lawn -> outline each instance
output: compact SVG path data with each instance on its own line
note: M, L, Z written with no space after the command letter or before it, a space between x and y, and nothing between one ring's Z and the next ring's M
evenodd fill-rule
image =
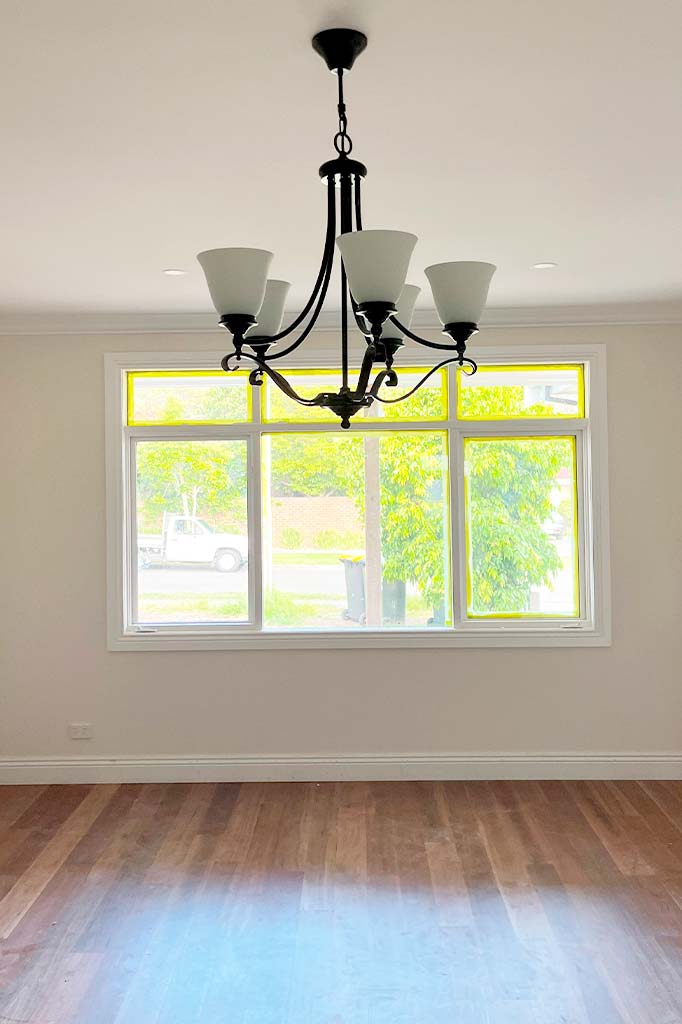
M203 594L177 592L172 594L148 593L139 595L139 620L141 624L157 622L178 623L245 622L248 615L247 594ZM357 624L344 619L345 601L322 594L291 595L274 589L264 594L264 616L266 625L279 627L346 628ZM432 612L418 594L408 594L406 605L407 625L425 626Z
M141 623L162 622L245 622L248 616L247 595L203 594L177 592L172 594L158 593L147 593L139 596L139 619ZM343 603L324 594L291 595L278 591L269 591L264 596L264 615L266 623L279 626L303 626L310 624L316 627L341 627L348 624L342 619Z

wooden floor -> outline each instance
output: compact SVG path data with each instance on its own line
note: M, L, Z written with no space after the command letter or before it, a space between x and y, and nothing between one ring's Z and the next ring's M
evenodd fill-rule
M682 784L669 782L246 784L0 787L0 1022L41 1024L429 1024L680 1024L682 1020Z

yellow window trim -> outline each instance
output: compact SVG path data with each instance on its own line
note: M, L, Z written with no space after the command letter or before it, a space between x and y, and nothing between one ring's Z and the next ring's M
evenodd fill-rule
M253 418L252 388L247 388L247 414L244 420L214 418L210 419L192 420L183 418L175 419L137 420L134 413L134 384L136 379L178 378L183 379L195 377L210 378L226 378L224 370L176 370L172 371L156 370L148 371L127 371L127 426L200 426L225 425L252 422ZM248 379L249 371L237 371L231 375L233 379L238 378Z
M551 413L545 418L558 419L565 419L584 418L585 409L584 364L580 363L570 364L545 363L527 364L491 364L479 365L476 376L487 373L514 372L545 372L549 370L575 371L577 375L577 407L575 413ZM533 415L511 414L502 414L482 416L466 416L461 414L462 382L463 369L457 369L456 377L457 418L469 422L479 422L521 420L530 420L541 418Z
M469 489L468 476L464 474L463 499L464 503L465 555L466 562L465 569L467 606L465 612L465 620L503 620L507 619L530 620L540 619L573 620L580 617L580 572L578 526L577 449L577 443L575 435L562 435L542 434L544 435L510 436L506 435L464 438L465 465L467 444L494 441L543 441L568 440L572 441L573 504L572 525L574 566L574 604L572 613L534 613L530 612L510 613L473 613L469 611L473 603L471 563L471 555Z

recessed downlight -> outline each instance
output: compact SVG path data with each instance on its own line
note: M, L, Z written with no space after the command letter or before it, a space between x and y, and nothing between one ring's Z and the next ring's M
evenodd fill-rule
M537 262L532 265L532 269L539 270L551 270L557 268L558 264L554 262Z
M182 276L186 273L183 269L177 268L168 268L163 270L163 273L168 276Z

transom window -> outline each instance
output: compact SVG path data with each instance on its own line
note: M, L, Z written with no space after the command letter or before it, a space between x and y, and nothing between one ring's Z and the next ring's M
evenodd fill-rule
M344 432L329 411L299 407L266 381L261 390L249 387L248 374L216 372L213 356L108 356L109 424L110 645L115 649L220 646L316 646L601 643L607 642L606 562L599 550L606 528L602 476L604 469L601 354L595 349L570 362L550 357L545 349L534 359L511 357L509 350L484 360L473 378L457 369L436 372L425 388L398 405L373 405ZM297 390L305 396L336 386L336 372L322 366L294 369ZM398 394L409 391L424 370L401 368Z

